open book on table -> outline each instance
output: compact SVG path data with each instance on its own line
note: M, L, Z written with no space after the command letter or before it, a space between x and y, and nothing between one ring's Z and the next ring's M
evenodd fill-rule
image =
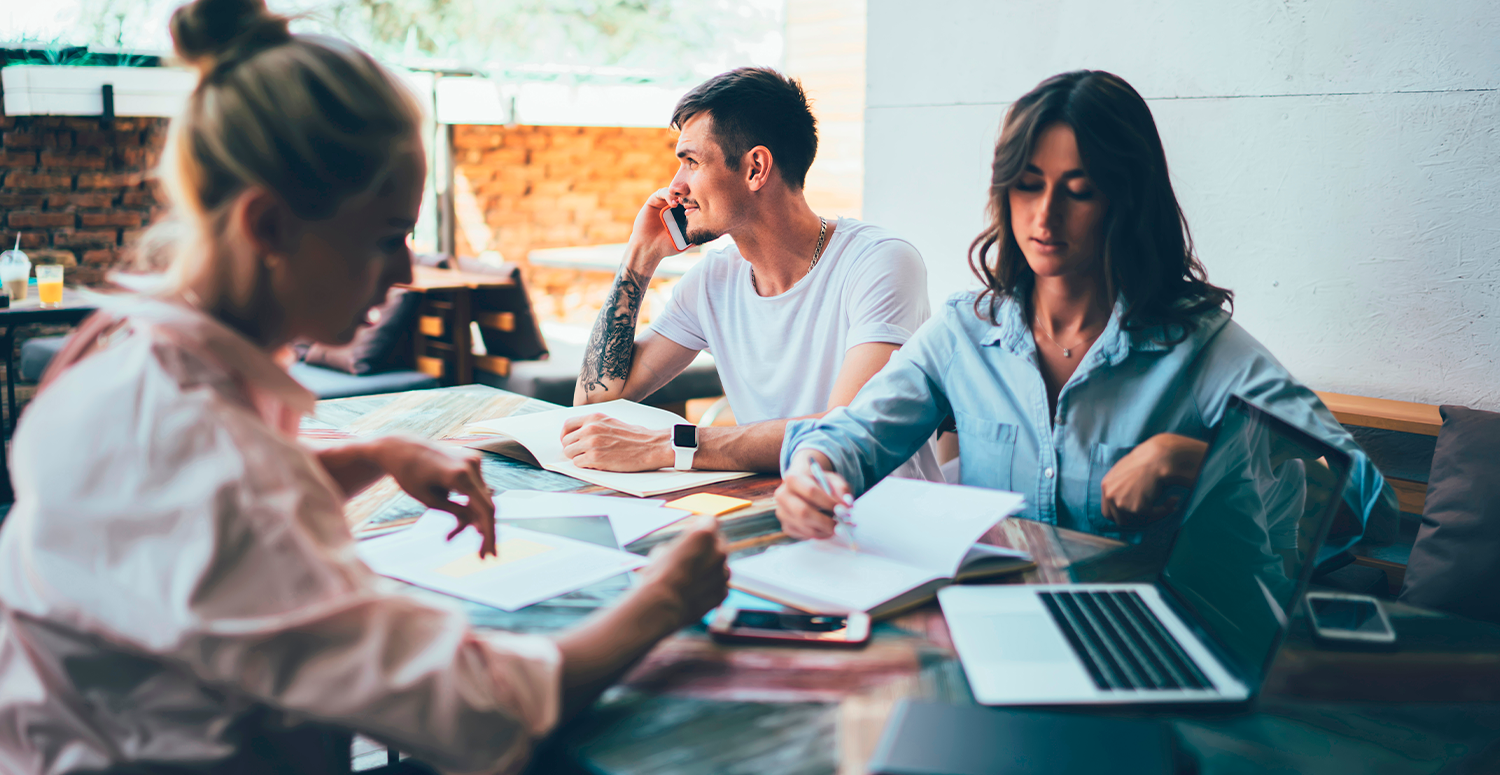
M495 438L470 442L466 446L496 453L594 484L639 497L645 497L750 476L751 472L704 471L678 471L669 468L643 472L625 473L603 471L576 466L564 454L561 440L563 424L568 418L593 413L604 414L624 422L652 429L665 429L688 422L674 413L624 400L553 410L471 423L466 429L476 434L494 434Z
M840 525L834 538L780 546L730 564L732 587L812 613L868 612L873 616L884 616L915 606L933 597L940 588L958 580L1017 572L1035 567L1025 552L974 543L992 526L1023 508L1024 500L1018 493L889 477L857 499L851 511L852 528Z

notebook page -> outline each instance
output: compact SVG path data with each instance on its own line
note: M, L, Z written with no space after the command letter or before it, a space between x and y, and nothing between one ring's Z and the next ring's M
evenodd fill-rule
M672 412L624 400L616 400L590 405L560 408L553 410L476 422L468 425L467 430L500 434L513 438L525 446L542 465L567 462L561 440L563 421L572 417L596 413L604 414L627 423L654 429L664 429L687 421Z
M733 562L731 584L754 594L761 594L816 611L832 613L866 611L941 576L872 554L854 552L831 541L805 541L773 548L761 554Z
M663 527L691 516L690 512L663 507L660 499L649 500L571 493L543 492L531 490L510 490L495 496L497 516L506 519L517 519L605 515L609 520L618 544L623 547Z
M691 488L753 475L749 472L698 471L678 471L671 469L629 473L608 472L577 467L565 457L561 440L563 423L569 418L594 413L601 413L627 423L654 429L664 429L687 421L670 412L624 400L617 400L584 406L572 407L473 423L466 427L472 432L500 434L522 444L543 468L594 484L641 497ZM506 454L493 440L480 440L467 444L472 447Z
M851 547L851 535L861 554L877 555L919 569L935 578L952 577L970 549L983 534L999 521L1019 511L1025 503L1020 494L991 489L887 477L856 501L851 514L855 527L851 529L841 527L834 538L825 542L847 549Z
M497 556L482 559L477 556L482 540L478 533L467 529L448 542L445 534L458 524L456 518L445 512L430 509L407 531L361 542L357 548L359 556L374 572L454 596L511 611L565 594L646 564L644 557L560 536L512 527L501 528Z

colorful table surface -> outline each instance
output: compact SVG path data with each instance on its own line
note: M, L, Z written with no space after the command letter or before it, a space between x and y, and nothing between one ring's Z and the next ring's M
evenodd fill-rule
M569 766L608 773L862 773L891 709L902 697L974 703L940 612L934 603L876 625L870 644L860 649L720 645L697 624L666 640L586 714L558 732L550 751L532 770L550 773ZM1202 773L1298 772L1445 773L1500 771L1500 628L1393 604L1389 606L1403 646L1395 653L1358 653L1320 650L1300 622L1274 665L1258 702L1251 708L1164 713ZM551 404L478 385L322 402L302 430L312 440L402 432L462 443L462 427L472 421L554 408ZM1003 521L982 540L1031 551L1039 567L1006 581L1027 583L1148 578L1157 561L1146 552L1093 536L1020 519ZM513 613L465 602L474 626L549 633L567 627L622 593L626 582L616 579ZM728 538L753 553L778 540L772 497L778 479L760 476L701 489L752 499L753 506L719 518ZM606 493L601 488L488 453L482 469L491 487ZM350 525L381 525L414 518L423 508L385 481L349 502ZM668 528L627 548L642 552L673 532ZM412 587L414 595L437 595Z

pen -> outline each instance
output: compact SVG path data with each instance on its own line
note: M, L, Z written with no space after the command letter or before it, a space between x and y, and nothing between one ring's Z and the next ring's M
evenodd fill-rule
M855 524L850 520L850 512L848 506L843 503L836 503L834 510L834 518L837 522L841 522L849 528L851 551L858 552L858 543L854 533ZM829 495L833 497L833 492L823 470L816 459L810 459L812 476L820 488Z

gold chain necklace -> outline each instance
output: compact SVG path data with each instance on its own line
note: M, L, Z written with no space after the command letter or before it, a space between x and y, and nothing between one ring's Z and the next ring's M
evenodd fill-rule
M820 259L824 246L827 230L827 220L819 216L820 224L820 232L814 253L805 276L811 272ZM750 269L750 277L752 284L752 288L759 296L753 264Z

